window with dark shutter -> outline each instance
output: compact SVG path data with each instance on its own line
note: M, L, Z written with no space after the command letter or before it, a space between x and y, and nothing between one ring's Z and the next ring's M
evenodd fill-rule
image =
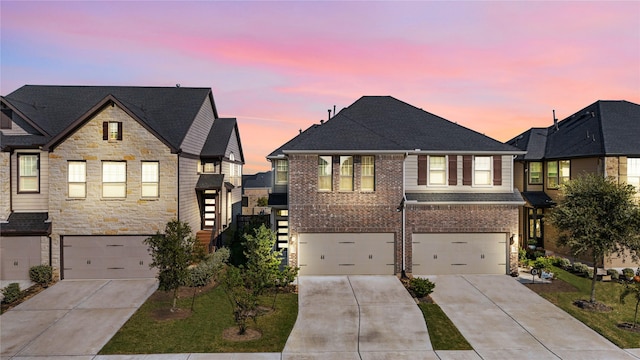
M123 129L122 122L103 122L103 140L114 141L118 141L123 139Z
M419 155L418 158L418 185L427 185L427 156L425 155Z
M463 185L472 185L472 165L473 157L470 155L464 155L463 158Z
M500 156L494 156L493 159L493 185L496 186L501 186L502 184L502 157Z
M457 155L449 155L448 160L448 168L449 173L448 178L448 184L451 185L457 185Z
M103 140L108 140L109 138L109 122L103 122Z
M117 125L117 140L122 140L123 138L123 129L122 122L118 122Z

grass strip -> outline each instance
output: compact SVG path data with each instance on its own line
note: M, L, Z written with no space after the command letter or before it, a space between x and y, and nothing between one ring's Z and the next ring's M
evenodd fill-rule
M421 310L426 321L431 343L434 350L472 350L471 346L462 335L456 327L437 304L433 303L420 303L418 305Z

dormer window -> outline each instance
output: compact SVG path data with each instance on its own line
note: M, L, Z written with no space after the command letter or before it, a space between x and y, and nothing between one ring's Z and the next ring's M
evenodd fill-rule
M122 140L123 136L122 126L122 122L103 122L103 140L107 140L110 142Z

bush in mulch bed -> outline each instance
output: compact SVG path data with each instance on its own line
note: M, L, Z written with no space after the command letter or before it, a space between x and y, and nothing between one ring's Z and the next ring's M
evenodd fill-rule
M597 312L608 312L612 311L612 307L609 306L599 302L591 302L588 300L577 300L573 302L574 305L584 310L587 310Z

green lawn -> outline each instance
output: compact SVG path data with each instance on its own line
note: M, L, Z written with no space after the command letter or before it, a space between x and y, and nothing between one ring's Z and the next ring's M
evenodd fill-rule
M196 297L193 313L187 318L179 320L154 320L151 314L158 309L171 307L168 300L159 301L149 300L137 311L100 352L100 354L208 353L227 352L281 352L297 317L298 299L295 293L281 294L277 295L276 310L258 318L257 324L250 323L248 327L262 331L262 336L259 340L233 342L223 339L222 334L225 329L235 326L230 304L224 292L219 286ZM179 308L190 310L192 298L179 299ZM274 296L264 296L260 301L265 305L271 306Z
M431 342L434 350L472 350L471 346L461 334L455 326L437 304L421 303L418 305L422 312L426 322Z
M575 292L547 292L541 287L540 295L599 333L607 338L621 348L636 348L640 346L640 334L617 328L617 324L624 322L632 323L635 309L635 301L631 296L627 298L624 305L619 303L619 298L624 286L616 282L598 282L596 288L596 300L613 308L612 312L593 312L581 309L573 305L573 301L582 299L588 300L590 296L591 279L580 277L558 268L554 268L553 272L557 274L559 279L574 286L579 290Z

